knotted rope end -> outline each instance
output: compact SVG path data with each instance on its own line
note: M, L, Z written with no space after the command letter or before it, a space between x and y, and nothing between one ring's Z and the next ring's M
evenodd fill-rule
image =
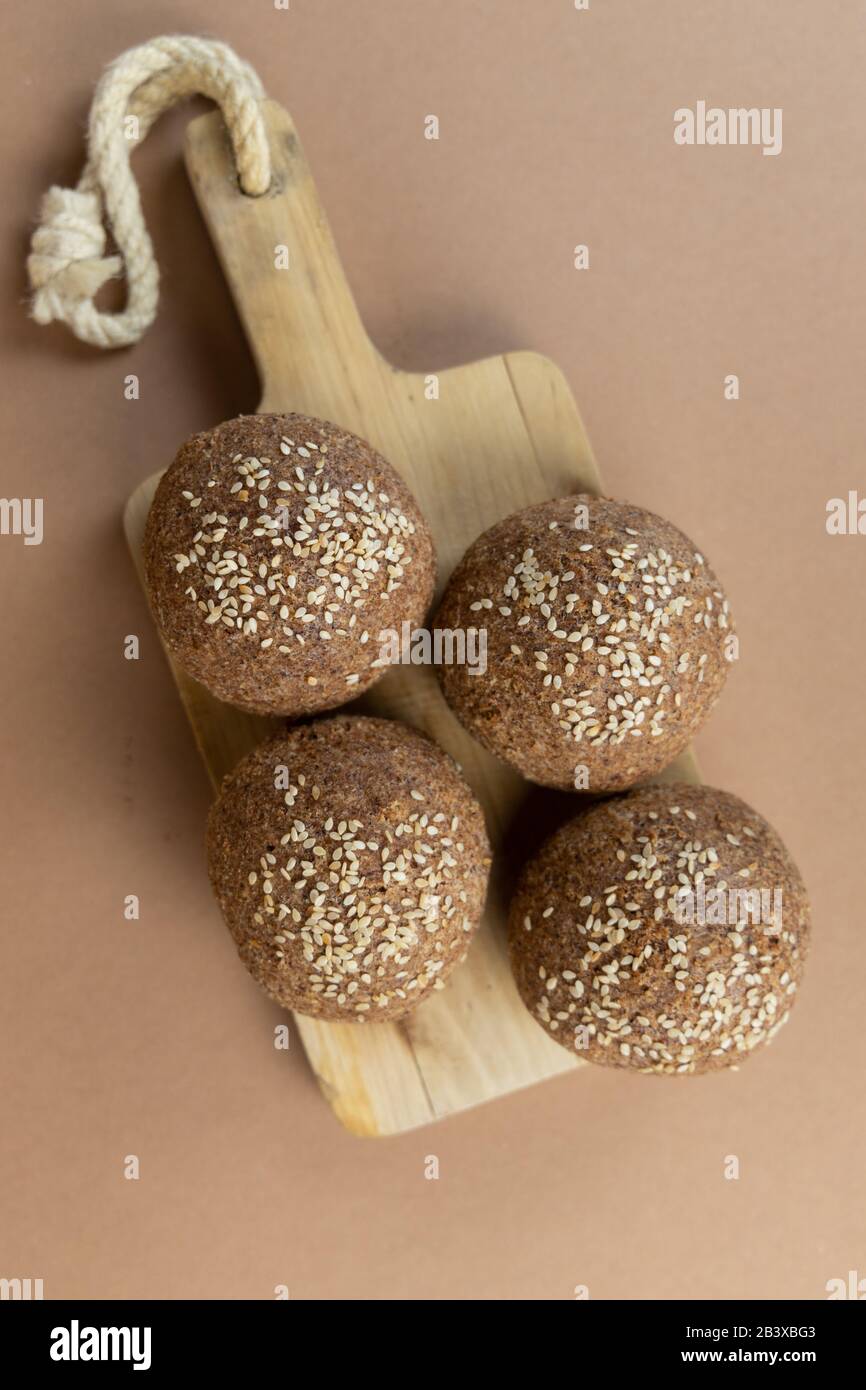
M37 322L44 325L58 319L72 326L83 302L92 300L103 284L121 273L122 263L120 256L104 256L106 238L99 196L95 193L54 186L46 193L41 206L39 223L32 236L27 268L32 292L31 315Z

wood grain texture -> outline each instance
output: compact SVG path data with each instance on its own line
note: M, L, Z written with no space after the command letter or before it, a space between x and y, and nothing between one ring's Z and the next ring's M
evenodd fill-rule
M569 385L553 363L533 352L518 351L438 373L438 399L428 399L426 374L399 371L386 362L367 336L352 297L292 121L273 101L266 113L275 169L272 190L259 200L240 194L222 119L215 113L192 122L187 137L187 168L258 364L263 390L260 411L298 411L332 420L369 440L400 471L430 523L438 550L440 586L477 534L513 511L566 492L599 490L599 476ZM404 1131L584 1064L551 1041L523 1007L511 977L506 951L505 916L511 876L519 851L521 815L536 825L563 819L572 799L530 787L471 740L448 709L429 668L393 667L356 708L404 720L429 733L456 758L484 808L496 855L486 916L466 960L444 987L400 1024L328 1024L297 1016L297 1024L313 1069L339 1120L357 1135L380 1135ZM217 701L171 663L180 694L214 785L275 723L249 716ZM141 574L141 537L158 474L140 486L128 504L125 530ZM686 753L666 775L698 780L695 761ZM279 247L288 251L289 269L275 268Z

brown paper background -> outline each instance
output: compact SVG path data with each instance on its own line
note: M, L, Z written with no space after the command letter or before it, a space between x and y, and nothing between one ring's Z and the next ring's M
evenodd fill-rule
M613 0L576 13L570 0L292 0L288 15L267 3L30 2L5 12L2 53L2 378L0 494L45 498L44 545L1 537L3 758L1 1276L43 1277L46 1296L270 1298L282 1282L294 1298L567 1299L584 1283L593 1298L824 1297L826 1280L866 1266L864 1206L863 849L863 537L828 538L824 504L864 481L866 300L863 96L866 34L859 5L815 0ZM209 790L121 538L123 500L190 432L257 405L256 378L181 164L181 140L191 107L162 120L135 161L164 279L159 321L135 350L103 354L27 321L23 265L29 229L45 187L77 179L90 90L104 62L147 36L205 30L234 44L296 118L363 315L375 342L399 365L431 369L514 347L534 347L560 362L578 399L609 491L667 514L697 539L727 583L742 640L742 660L697 747L706 779L745 796L781 830L814 897L814 949L793 1023L740 1073L674 1081L587 1069L404 1138L362 1142L341 1131L316 1088L296 1037L288 1057L271 1046L277 1014L242 971L207 890L201 840ZM673 110L697 102L784 108L784 152L674 146ZM574 243L590 244L591 271L572 270ZM123 896L141 895L142 921L124 922ZM725 373L740 374L741 401L723 401ZM141 661L122 660L123 636L141 636ZM440 142L421 138L427 113L441 117ZM140 375L141 400L123 400L126 373ZM141 1181L122 1178L127 1153L140 1155ZM741 1159L740 1181L723 1179L728 1154ZM439 1156L440 1181L423 1180L428 1154Z

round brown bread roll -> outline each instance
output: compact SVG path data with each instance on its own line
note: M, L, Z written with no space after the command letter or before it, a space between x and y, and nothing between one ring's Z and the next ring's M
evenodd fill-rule
M548 501L511 516L484 533L469 549L451 577L435 620L437 629L487 629L487 663L484 675L458 664L437 668L445 697L459 719L484 746L534 782L561 789L620 790L663 769L685 747L715 702L727 676L732 628L727 600L715 575L689 539L667 521L637 507L588 494Z
M810 909L801 876L778 835L761 816L734 795L708 787L674 783L637 789L593 806L560 829L526 867L510 909L509 932L512 967L523 1002L554 1040L592 1061L644 1071L671 1073L703 1072L736 1064L759 1045L770 1040L786 1020L801 975L809 938Z
M465 955L483 909L490 859L482 811L448 755L430 740L403 724L373 718L339 716L287 729L249 753L225 781L208 820L208 852L211 881L241 958L255 979L279 1005L322 1019L359 1022L392 1020L406 1014L442 982Z
M432 597L436 563L431 535L413 497L390 465L364 441L332 424L298 415L243 416L192 437L184 444L158 486L146 526L144 553L149 596L160 632L187 671L219 698L252 712L296 716L338 706L367 689L381 674L379 631L422 621Z

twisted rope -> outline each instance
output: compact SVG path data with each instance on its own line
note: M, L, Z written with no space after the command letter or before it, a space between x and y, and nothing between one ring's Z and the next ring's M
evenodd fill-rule
M161 113L188 96L202 93L220 106L231 140L241 188L252 197L263 194L270 184L272 166L260 107L265 94L256 73L225 44L197 37L169 36L155 39L122 54L107 68L97 86L89 117L87 162L76 189L53 187L44 195L27 265L32 294L31 315L40 325L62 320L81 341L107 349L137 343L154 320L158 304L159 274L129 158ZM103 283L125 271L127 283L127 304L119 314L98 311L93 300ZM106 223L120 255L106 256Z

